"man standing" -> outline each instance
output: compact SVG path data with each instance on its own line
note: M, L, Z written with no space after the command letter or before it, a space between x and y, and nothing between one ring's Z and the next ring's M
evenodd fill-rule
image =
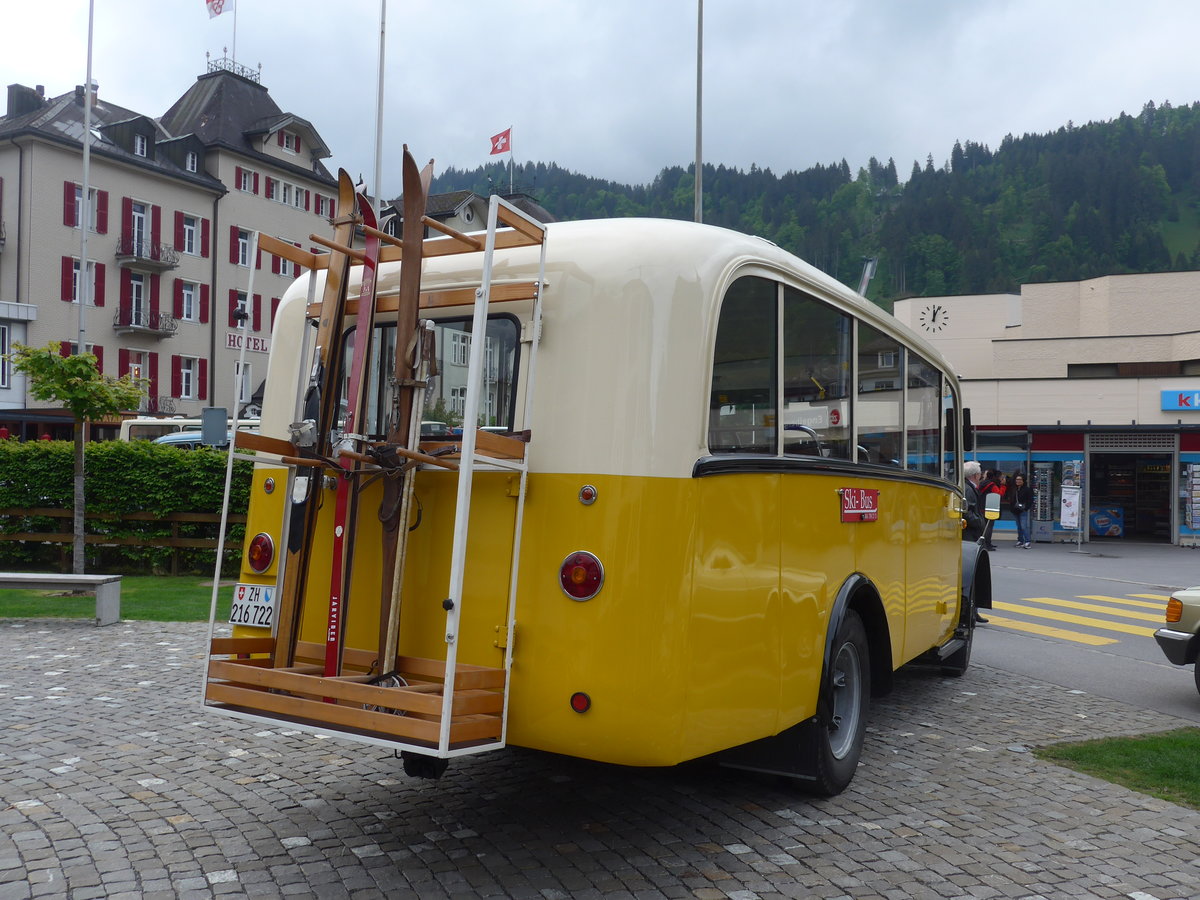
M971 459L964 464L965 486L965 502L963 512L963 541L980 542L982 538L986 524L981 511L982 505L982 495L979 489L981 474L980 463ZM975 623L985 624L988 620L975 611L974 618Z

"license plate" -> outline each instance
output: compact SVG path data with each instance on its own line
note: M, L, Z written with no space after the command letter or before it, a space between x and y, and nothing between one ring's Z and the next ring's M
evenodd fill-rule
M275 586L238 583L234 588L231 612L229 620L230 624L256 627L271 628L273 623L274 599Z

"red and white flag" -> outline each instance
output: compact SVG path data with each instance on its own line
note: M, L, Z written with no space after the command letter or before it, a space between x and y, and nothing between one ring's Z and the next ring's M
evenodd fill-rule
M511 133L512 127L502 132L491 137L491 150L489 155L493 155L511 151Z
M205 0L208 11L211 18L218 16L225 11L233 6L235 0Z

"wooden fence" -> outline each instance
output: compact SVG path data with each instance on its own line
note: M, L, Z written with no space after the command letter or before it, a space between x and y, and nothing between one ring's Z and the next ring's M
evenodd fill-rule
M144 522L170 525L171 536L84 534L86 544L105 546L135 546L157 548L171 548L171 575L177 575L179 571L179 551L186 549L217 549L218 541L216 533L222 519L219 513L203 513L179 512L165 515L151 512L143 512L122 514L85 512L85 520L109 523ZM60 564L64 572L70 569L70 546L73 542L73 510L56 508L0 508L0 517L25 518L43 517L63 520L60 530L45 532L24 532L0 533L0 541L16 541L36 543L56 543L61 545ZM184 537L179 535L180 525L199 525L212 524L214 537ZM246 514L230 514L227 518L228 524L245 524ZM226 550L232 549L227 541Z

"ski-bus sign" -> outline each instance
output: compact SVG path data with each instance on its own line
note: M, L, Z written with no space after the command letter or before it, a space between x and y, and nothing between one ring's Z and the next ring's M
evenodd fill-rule
M879 491L875 489L853 488L843 488L838 490L841 497L841 522L856 522L877 521L879 509L878 504Z

